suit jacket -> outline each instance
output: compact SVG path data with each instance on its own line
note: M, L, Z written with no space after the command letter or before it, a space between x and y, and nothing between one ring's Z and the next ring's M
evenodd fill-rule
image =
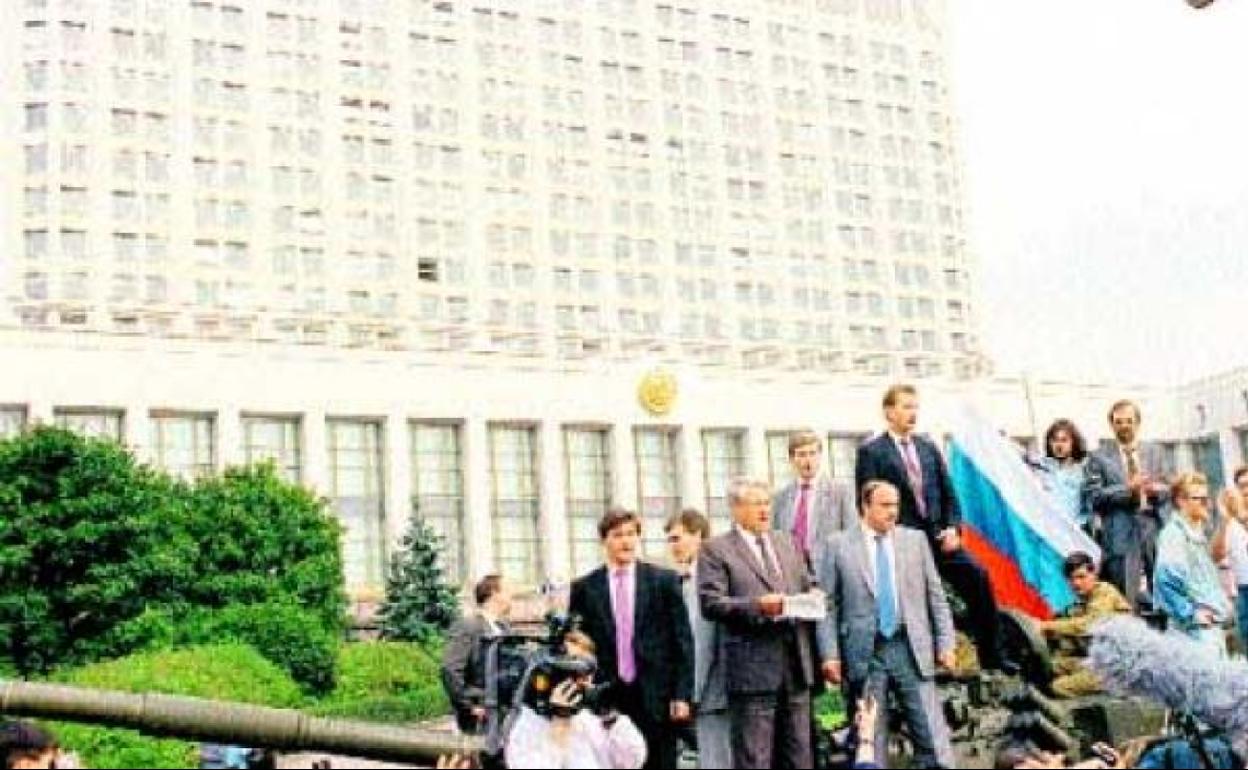
M636 568L636 582L634 606L634 654L637 667L637 684L646 712L662 724L669 717L671 701L693 702L694 654L693 639L679 579L675 572L640 561ZM618 683L618 664L616 648L616 630L607 569L605 565L575 581L571 588L569 611L582 619L582 629L596 644L600 678L611 683Z
M1123 555L1141 543L1141 502L1130 493L1125 465L1119 447L1116 443L1112 446L1100 448L1089 457L1085 470L1084 494L1088 507L1102 520L1102 539L1107 555ZM1158 480L1164 477L1164 460L1161 449L1154 445L1143 444L1140 448L1141 471ZM1170 502L1170 496L1168 492L1150 498L1143 514L1159 526L1164 520L1164 513Z
M480 700L484 695L485 661L481 641L492 633L483 615L475 614L456 621L449 633L449 639L443 655L441 674L443 685L452 706L458 715L465 716L473 706L481 705Z
M770 532L770 538L782 575L778 580L769 576L742 536L734 529L704 543L699 562L699 592L702 611L708 619L720 623L724 639L727 688L730 694L764 694L777 692L783 687L786 667L793 665L789 651L793 644L796 648L801 681L808 687L816 687L819 681L815 674L816 632L814 623L778 622L763 615L757 607L757 600L767 594L800 594L816 585L803 557L785 532Z
M695 650L694 702L702 713L727 710L727 691L725 681L725 653L724 640L719 624L708 620L702 612L698 595L696 565L695 570L690 579L682 581L683 596L689 615Z
M808 500L812 543L811 554L811 564L817 575L822 563L822 551L831 535L857 523L858 519L854 491L847 485L822 476L814 480ZM773 529L791 534L796 521L796 510L800 485L797 479L776 492L773 498L771 510Z
M900 450L889 433L885 432L860 446L857 455L856 484L859 495L867 483L874 480L888 481L900 491L900 525L925 532L932 541L942 530L961 527L962 516L942 453L932 441L917 435L912 437L919 458L923 479L923 496L926 502L926 518L920 515L916 496L910 483L905 463Z
M825 551L822 586L828 596L830 611L822 642L832 658L841 660L848 681L866 680L877 636L876 579L867 551L869 545L860 525L832 537ZM926 679L936 675L936 653L954 650L956 644L954 624L944 588L928 542L922 533L899 527L894 532L896 589L900 607L899 620L904 624L918 669Z

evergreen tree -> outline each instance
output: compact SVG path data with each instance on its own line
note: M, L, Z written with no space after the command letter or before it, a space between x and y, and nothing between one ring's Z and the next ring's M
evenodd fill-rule
M440 557L444 546L443 539L417 516L413 516L407 533L403 539L401 547L392 557L388 576L385 602L379 610L382 637L391 640L425 642L442 636L460 615L458 590L446 579Z

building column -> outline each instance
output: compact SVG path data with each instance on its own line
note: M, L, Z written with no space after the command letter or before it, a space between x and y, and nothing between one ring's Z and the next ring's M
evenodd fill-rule
M140 463L153 465L156 459L152 442L152 427L150 406L145 403L133 403L127 405L123 419L123 442L131 451Z
M34 397L28 403L26 417L27 425L32 427L39 425L51 426L55 424L54 409L53 403L40 397Z
M631 424L617 424L610 431L611 443L612 484L613 490L612 499L613 505L633 511L639 510L638 484L634 429Z
M1242 461L1240 448L1236 432L1232 427L1221 430L1218 436L1221 454L1221 459L1223 467L1223 476L1225 483L1229 485L1233 483L1233 475L1236 469Z
M564 442L561 425L556 420L545 420L539 427L539 479L540 501L539 530L542 540L542 561L546 578L556 583L565 583L570 577L571 567L569 549L569 524L567 516L564 447Z
M493 530L491 512L491 488L488 426L485 419L478 417L470 417L463 424L464 483L464 534L466 541L465 555L467 564L467 574L473 583L496 569Z
M228 467L241 466L246 462L246 456L243 445L244 438L240 410L235 406L222 406L216 410L216 421L215 436L217 445L214 460L216 469L219 473Z
M771 483L770 460L768 449L766 429L757 426L747 428L745 440L747 456L746 468L748 475Z
M301 422L301 430L303 442L303 458L302 477L305 485L319 494L328 496L330 489L330 478L326 417L324 411L317 409L304 412Z
M677 461L679 465L682 505L705 511L707 504L707 496L701 430L701 426L685 424L680 428L678 444L679 449Z
M383 439L385 491L385 540L384 549L388 559L400 545L412 518L412 504L413 486L411 460L411 436L406 416L403 412L391 412L385 418Z

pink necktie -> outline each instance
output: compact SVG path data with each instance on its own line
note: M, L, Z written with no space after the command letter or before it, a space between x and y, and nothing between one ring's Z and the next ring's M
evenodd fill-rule
M923 492L923 476L915 445L911 439L903 439L901 443L907 468L907 474L915 496L919 515L927 519L926 501Z
M616 605L615 606L616 648L619 679L626 684L632 684L636 679L636 666L633 647L634 627L634 609L628 570L620 569L614 573Z
M809 519L809 505L808 496L810 488L809 484L802 484L800 488L793 532L794 539L804 555L808 555Z

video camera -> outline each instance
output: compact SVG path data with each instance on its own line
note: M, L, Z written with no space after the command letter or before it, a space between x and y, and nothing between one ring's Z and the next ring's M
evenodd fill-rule
M485 640L485 667L486 755L501 755L513 716L525 705L542 717L570 717L584 709L603 714L610 708L608 694L609 685L591 683L598 669L594 659L569 653L566 641L567 635L580 629L581 619L577 616L551 612L545 616L545 633L540 635L512 634L490 637ZM571 707L561 708L551 702L551 695L568 680L590 682L579 688L580 698Z

